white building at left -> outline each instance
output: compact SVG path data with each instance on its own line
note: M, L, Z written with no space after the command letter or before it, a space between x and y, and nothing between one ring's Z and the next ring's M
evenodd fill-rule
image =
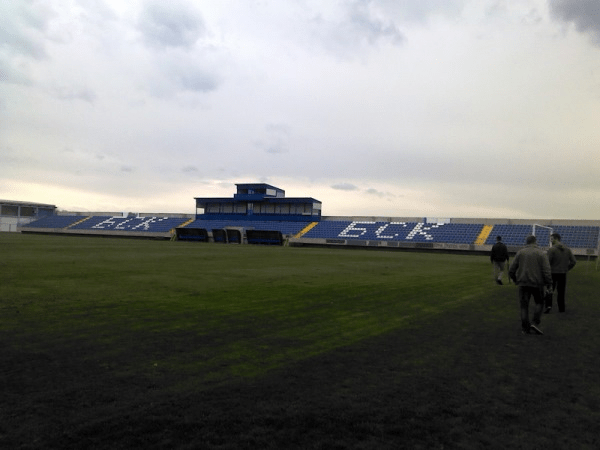
M56 205L20 201L0 200L0 232L17 232L20 225L25 225L33 221L56 213Z

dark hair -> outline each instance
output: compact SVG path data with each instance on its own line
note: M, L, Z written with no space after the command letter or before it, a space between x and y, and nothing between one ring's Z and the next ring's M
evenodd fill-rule
M496 238L497 241L501 241L502 239L502 237L498 235Z
M561 241L561 237L559 233L552 233L551 236L552 237L558 240L559 241Z
M538 242L537 241L536 237L532 235L531 235L526 238L526 244L530 244Z

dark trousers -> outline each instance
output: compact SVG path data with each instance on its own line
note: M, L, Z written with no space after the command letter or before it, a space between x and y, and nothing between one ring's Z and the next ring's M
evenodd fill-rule
M553 291L557 292L557 303L559 312L565 312L565 303L566 283L567 273L552 273L553 287ZM546 307L552 307L553 296L547 296L546 301Z
M544 307L543 292L543 288L526 286L519 286L519 296L521 315L522 329L527 332L529 331L531 323L539 325L541 321L541 315ZM532 322L529 321L529 303L532 296L535 303Z

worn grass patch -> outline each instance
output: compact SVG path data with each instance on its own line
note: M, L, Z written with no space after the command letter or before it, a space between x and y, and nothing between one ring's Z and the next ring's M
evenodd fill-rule
M600 389L595 385L600 371L593 362L600 346L595 330L600 309L595 300L600 278L593 263L581 262L569 276L568 313L543 316L544 336L521 336L516 287L494 285L488 257L372 251L264 247L114 239L24 235L0 233L0 317L0 380L3 389L0 410L0 446L13 448L391 448L598 448L595 427L600 415Z

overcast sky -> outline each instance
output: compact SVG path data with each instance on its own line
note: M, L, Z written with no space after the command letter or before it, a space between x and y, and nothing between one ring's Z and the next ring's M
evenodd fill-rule
M0 2L0 199L49 203L70 211L195 212L194 197L232 197L236 183L268 183L284 189L287 197L313 197L323 202L323 215L510 218L600 219L600 3L596 0L205 0L11 0Z

